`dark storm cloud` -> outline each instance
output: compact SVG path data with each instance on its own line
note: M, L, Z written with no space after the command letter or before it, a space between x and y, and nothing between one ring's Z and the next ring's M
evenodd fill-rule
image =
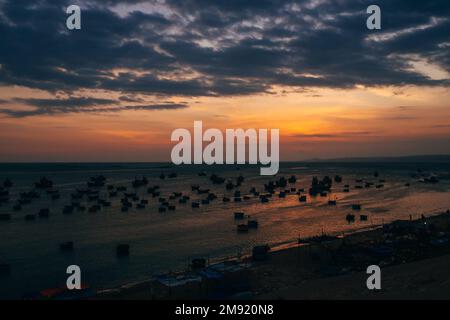
M350 137L367 136L371 136L376 133L375 132L367 131L348 131L350 132L330 133L306 134L296 134L291 136L294 138L298 138L305 139L303 138L322 139L326 139L343 138Z
M17 85L54 92L65 92L69 94L81 89L98 89L115 91L124 96L139 94L161 96L218 96L268 93L273 85L282 85L297 88L316 87L351 88L357 85L375 86L388 85L398 86L409 85L449 86L449 79L434 80L423 74L411 70L408 56L413 55L450 71L450 2L446 0L424 1L392 0L376 1L382 10L382 31L368 31L365 26L367 16L365 10L371 1L342 1L224 0L186 0L144 1L148 10L136 10L143 1L95 0L79 1L82 8L82 30L69 32L65 27L67 1L42 1L6 0L0 4L0 31L2 43L0 47L0 85ZM57 105L54 109L87 111L88 107L72 104L67 106ZM160 9L148 13L149 3Z
M117 101L109 99L104 99L81 97L72 97L65 99L26 99L18 98L14 99L14 101L28 105L36 107L62 108L69 107L83 107L101 105L108 105L113 104Z
M103 99L82 97L72 97L65 99L21 99L17 98L10 102L20 103L33 108L29 109L0 108L0 113L12 117L20 118L39 115L53 115L69 113L107 113L131 110L145 110L149 111L166 110L174 110L188 108L187 104L182 103L162 102L164 103L137 105L120 105L118 100Z

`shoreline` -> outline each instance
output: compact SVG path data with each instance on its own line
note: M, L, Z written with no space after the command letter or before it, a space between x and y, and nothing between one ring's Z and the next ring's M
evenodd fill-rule
M276 292L283 292L283 288L291 287L296 283L302 283L310 281L322 281L328 278L344 277L348 275L361 273L366 260L377 260L382 268L417 262L426 263L427 259L440 257L450 253L448 242L450 215L448 210L415 220L398 220L382 225L375 225L345 233L339 236L333 235L324 235L285 243L272 247L264 260L256 261L249 255L242 256L241 259L222 259L196 270L175 272L151 277L145 281L126 284L119 287L97 291L93 299L208 299L227 298L236 299L242 296L246 299L268 299L279 298ZM367 253L365 258L355 264L345 257L361 250ZM401 245L394 242L407 236L414 238L406 250ZM423 241L421 237L427 235L427 241L431 241L431 247L426 250L423 249ZM386 242L395 253L381 251ZM289 299L296 296L292 293L283 298ZM426 233L422 236L423 229L426 225ZM421 256L418 251L424 252L425 256ZM438 238L442 243L434 242ZM327 296L334 296L328 292Z

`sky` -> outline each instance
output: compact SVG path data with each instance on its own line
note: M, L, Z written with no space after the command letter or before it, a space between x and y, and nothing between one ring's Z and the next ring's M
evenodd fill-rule
M0 162L67 161L170 161L171 133L176 128L192 129L194 120L202 120L204 128L269 128L280 128L280 158L285 161L319 158L394 156L428 154L450 154L450 4L448 0L424 1L396 0L365 1L343 0L330 1L322 0L294 1L286 0L183 0L126 1L122 0L49 1L0 0ZM375 2L381 9L381 30L368 30L366 8ZM81 30L68 30L66 8L73 3L81 7Z

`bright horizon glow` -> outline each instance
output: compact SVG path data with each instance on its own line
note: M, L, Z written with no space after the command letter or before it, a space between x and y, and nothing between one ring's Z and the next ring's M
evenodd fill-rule
M427 154L450 154L450 110L442 103L450 100L450 93L444 88L426 88L410 86L402 88L358 88L349 90L335 89L312 89L297 93L287 88L273 88L273 94L260 94L247 96L222 98L218 97L194 98L171 97L172 101L188 101L190 107L183 110L123 111L116 113L44 115L21 118L0 117L2 128L0 135L0 161L5 162L153 162L170 161L170 151L173 145L170 140L172 130L178 128L192 129L194 120L202 120L206 128L218 128L223 131L227 128L280 128L280 161L292 161L317 158L396 156ZM0 88L2 97L15 96L41 98L48 98L45 93L23 88ZM107 99L107 92L95 96Z

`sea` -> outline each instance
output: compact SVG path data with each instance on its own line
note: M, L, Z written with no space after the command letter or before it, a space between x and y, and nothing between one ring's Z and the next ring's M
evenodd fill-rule
M11 214L11 221L0 221L0 265L10 265L10 273L0 274L0 299L14 299L26 297L46 289L65 286L68 275L65 271L69 265L78 265L81 269L82 282L95 290L104 290L145 281L158 274L187 269L192 259L202 257L212 262L249 254L254 246L268 244L272 249L296 242L298 238L327 234L337 235L368 228L399 219L413 219L446 211L450 208L450 163L312 162L282 162L277 176L259 176L259 167L247 165L215 166L192 165L188 166L176 166L165 163L0 163L0 183L9 178L14 184L9 190L9 202L0 204L0 214ZM134 207L127 212L121 212L121 191L118 197L109 199L107 187L99 188L101 198L111 202L111 206L94 213L75 211L71 214L63 214L63 207L71 203L71 195L78 189L86 189L89 178L101 175L106 178L106 185L127 186L127 192L136 192L140 199L147 199L149 203L143 210ZM36 190L33 184L44 176L54 182L53 189L59 190L61 197L54 201L45 190L38 190L40 197L23 206L21 211L11 210L21 193ZM179 204L177 199L167 200L177 208L173 211L159 212L158 197L154 198L147 193L147 187L160 185L161 197L167 198L176 191L191 196L186 204ZM265 203L249 192L253 188L264 194L264 185L281 177L295 176L297 180L280 189ZM333 182L331 192L323 196L309 196L308 192L314 175L321 179L328 175L332 180L337 175L342 176L342 183ZM245 233L238 233L234 212L244 212L246 219L258 219L258 228ZM210 189L218 198L197 208L192 208L191 201L205 199L206 195L192 190L192 185L198 185L202 189ZM242 185L231 190L225 189L225 184L213 184L209 177L213 174L235 182L239 176L245 177ZM37 213L43 208L49 208L49 217L26 222L24 215ZM127 257L117 257L116 249L117 244L129 244L131 254ZM279 198L279 191L305 188L306 202L301 202L295 190ZM132 182L145 176L149 181L147 186L133 189ZM74 242L74 251L62 252L59 244L69 241ZM238 189L242 196L249 195L249 199L235 202L234 193ZM436 176L438 183L425 183L423 177ZM94 203L84 198L79 202L88 208ZM355 222L350 223L345 219L348 214L355 214ZM360 211L351 210L354 203L362 206ZM223 196L231 198L231 202L222 202ZM360 215L367 215L367 221L360 221ZM346 184L350 186L349 192L343 192ZM336 205L329 205L329 200L336 200ZM169 173L177 175L169 179Z

